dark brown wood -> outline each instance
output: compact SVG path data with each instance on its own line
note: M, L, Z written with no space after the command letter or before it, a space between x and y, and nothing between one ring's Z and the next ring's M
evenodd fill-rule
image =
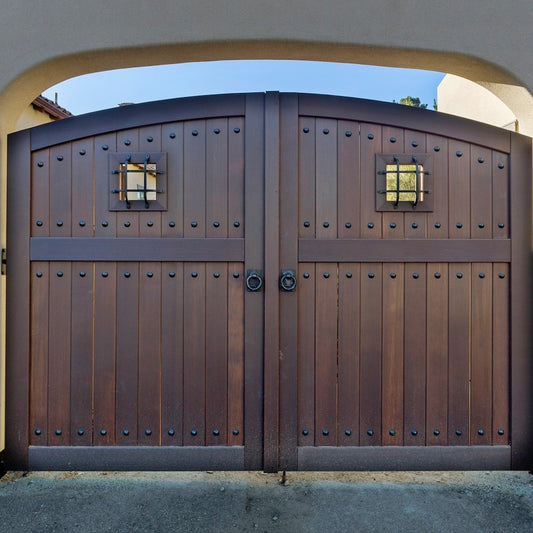
M55 146L50 149L50 186L49 190L50 212L50 237L71 236L71 213L72 179L71 170L72 166L71 155L71 143L63 145Z
M403 211L382 212L382 234L384 239L404 239L405 235L405 217ZM404 141L404 129L384 126L382 128L382 152L387 154L396 153L403 151ZM377 188L374 181L374 189Z
M420 212L406 211L404 214L404 234L406 239L415 238L427 238L427 223L428 213ZM406 130L404 133L404 151L409 154L424 154L428 151L426 148L426 135L422 132ZM434 189L434 171L432 167L432 189ZM434 195L431 199L433 204ZM429 200L427 196L425 201Z
M191 121L184 124L184 187L183 191L184 203L184 236L191 238L202 238L206 237L205 200L205 163L205 137L206 133L205 126L205 121Z
M314 238L316 233L316 207L315 203L316 195L316 122L313 117L300 117L299 122L299 157L298 161L299 167L299 172L298 176L299 184L299 194L298 198L299 212L298 228L300 237L307 238Z
M338 193L337 197L338 229L338 238L356 238L360 236L360 159L359 124L351 121L337 121L338 152L337 156L338 174Z
M74 237L92 237L94 233L93 206L94 204L93 179L94 151L94 139L90 138L81 140L72 144L71 156L74 172L72 172L72 198L71 235Z
M493 190L492 165L492 156L491 151L485 148L474 146L471 151L471 168L470 172L471 176L471 237L477 239L487 239L492 238L492 217L493 203L492 198Z
M116 132L94 137L94 236L112 238L116 237L116 224L117 216L116 212L109 211L109 179L110 175L109 160L109 154L115 152L117 148Z
M376 124L361 124L360 137L360 185L361 197L360 201L361 218L360 222L361 232L361 238L378 239L382 237L382 214L375 211L375 201L370 201L370 199L375 197L376 190L375 177L375 154L382 152L382 128Z
M509 171L508 154L492 151L492 180L493 192L492 199L493 203L492 210L492 217L493 225L492 232L493 238L509 238L510 204L509 175Z
M31 261L43 260L54 261L70 259L76 261L108 261L112 260L123 261L205 261L215 259L222 261L242 261L244 257L244 239L210 239L198 238L178 239L138 238L134 240L128 238L118 239L94 238L90 239L82 238L31 238Z
M448 198L449 194L448 157L448 139L446 138L434 135L427 135L427 152L432 154L433 168L433 212L427 213L427 238L434 239L447 239L449 234L448 231Z
M116 237L134 238L140 236L140 213L136 210L126 210L117 212L116 217ZM117 151L127 150L134 153L139 151L139 128L134 128L117 132ZM108 176L110 176L113 166L111 155L109 161ZM108 189L110 188L108 184Z
M466 143L453 140L449 140L448 160L449 176L449 216L448 225L450 238L455 239L466 239L470 238L471 224L471 207L470 162L471 152L470 145Z
M245 151L244 134L244 121L243 117L233 117L228 120L228 130L229 134L228 143L228 237L235 238L242 238L244 235L244 215L245 211L244 200L244 166L245 160L244 155Z
M401 261L414 262L488 261L492 260L500 262L509 261L511 252L510 240L464 239L445 240L421 239L398 240L388 239L347 239L329 240L299 239L299 260L305 262L315 261L326 262L348 261L353 262L397 262Z
M31 196L31 207L32 211L31 230L31 235L44 237L50 235L50 150L46 149L31 154L31 188L28 192Z

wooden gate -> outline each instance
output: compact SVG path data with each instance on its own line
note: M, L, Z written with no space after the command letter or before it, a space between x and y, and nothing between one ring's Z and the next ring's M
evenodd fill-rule
M76 118L12 135L9 148L9 201L7 453L11 467L39 469L442 469L527 468L531 463L531 249L531 141L519 135L436 113L380 103L333 97L271 93L193 98L128 107Z

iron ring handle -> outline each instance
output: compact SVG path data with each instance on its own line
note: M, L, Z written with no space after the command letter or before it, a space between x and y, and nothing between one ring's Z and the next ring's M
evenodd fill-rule
M248 291L255 292L261 290L263 283L263 279L259 272L255 271L249 271L246 278L246 287Z
M295 270L285 270L281 272L280 283L280 287L283 291L290 292L295 291L297 282Z

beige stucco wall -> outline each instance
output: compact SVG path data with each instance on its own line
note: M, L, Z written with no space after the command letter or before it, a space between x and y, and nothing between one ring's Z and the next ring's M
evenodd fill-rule
M45 1L19 0L15 2L2 2L0 16L0 174L1 246L5 244L6 133L14 130L24 108L46 88L68 78L90 72L123 67L205 60L263 58L326 60L434 70L456 74L479 83L501 98L517 117L523 133L533 133L533 37L530 30L533 25L533 11L530 0L516 0L506 3L489 0L449 0L441 2L417 0L159 0L152 2L133 0L49 0ZM0 304L0 324L4 324L5 308ZM0 282L1 300L5 295L3 278Z

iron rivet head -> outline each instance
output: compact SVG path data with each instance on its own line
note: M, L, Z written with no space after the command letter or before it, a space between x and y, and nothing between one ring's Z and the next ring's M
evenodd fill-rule
M459 230L460 229L463 227L462 223L457 223L456 226Z
M504 168L504 164L500 162L499 164L498 162L498 167L499 169L503 169Z
M175 272L169 272L169 277L173 278L177 275L176 274Z
M56 224L58 227L62 227L63 225L63 221L60 220L56 222Z
M484 431L483 429L479 429L478 431L478 435L482 436L484 435Z
M439 436L440 434L440 430L436 429L433 432L433 433L435 436Z
M412 277L415 279L418 279L419 278L419 274L417 273L413 273Z
M418 228L418 224L415 222L413 222L411 226L412 226L413 229L417 229Z
M106 151L110 148L109 147L107 144L103 144L105 145L102 145L102 149L105 151Z
M330 277L330 274L328 272L324 272L326 273L323 273L323 277L326 278L326 279Z
M323 221L323 226L324 228L328 228L329 226L329 222L325 221L324 223Z
M396 228L396 224L395 222L391 222L390 224L390 228L394 229Z
M106 271L102 272L102 277L107 278L108 276L108 272L104 272Z
M390 139L389 139L391 143L394 143L398 140L394 137L390 137Z
M461 430L456 430L455 432L457 436L461 436L462 434Z
M55 434L59 436L60 434L61 436L62 432L60 429L56 429L55 432Z
M129 430L125 429L123 431L123 435L128 436L129 434Z
M393 272L393 273L390 274L390 277L394 279L395 278L397 277L397 274Z
M198 273L197 272L193 272L192 271L191 276L194 278L198 277Z
M462 157L463 154L462 151L458 151L460 150L456 151L456 156L458 157Z
M168 431L168 435L170 436L174 436L175 435L175 431L173 429L169 429Z
M150 429L146 429L145 432L146 435L148 436L152 435L152 431Z
M239 272L235 272L234 271L233 276L235 279L239 278L240 275Z
M395 436L396 433L394 429L390 429L392 430L389 430L389 434L392 436Z
M369 274L368 272L368 277L372 279L373 278L375 277L375 274L371 272Z
M172 228L175 227L175 223L174 221L170 221L168 225Z
M86 155L86 151L85 149L81 149L80 151L79 149L79 155L83 156Z
M348 130L348 131L345 132L345 136L347 137L351 137L352 136L352 132Z
M39 279L40 278L43 276L43 273L41 272L37 272L36 275Z
M85 221L81 220L83 221L79 221L79 226L81 227L85 227L86 224Z
M39 220L38 221L37 219L36 224L38 227L42 227L43 225L43 221Z
M417 430L413 430L412 429L411 434L414 436L418 435L418 431Z
M479 223L478 226L481 230L482 229L485 227L485 224L483 223Z
M350 431L352 430L345 430L345 434L346 436L350 436L352 432Z
M79 274L79 276L83 278L84 277L86 276L86 272L82 271L80 271Z
M373 436L374 434L373 430L369 429L368 431L367 429L367 433L369 436Z
M440 150L440 148L437 144L435 147L434 145L434 150L435 152L439 152Z
M485 274L483 273L479 273L479 278L483 279L484 277L485 279Z
M484 163L484 158L482 157L478 157L478 162L480 163Z
M329 135L329 129L325 128L323 130L323 134L327 135L328 133Z
M505 278L505 274L503 273L499 273L498 276L500 279L504 279Z
M461 279L463 276L464 275L460 272L459 271L456 275L457 278Z
M441 278L441 273L438 272L434 274L434 277L438 279Z
M236 127L233 129L234 133L238 133L240 132L240 128L238 127Z
M37 164L38 167L42 167L44 166L44 162L43 161L39 161Z
M149 143L153 142L153 138L154 137L150 136L146 138L147 142L151 142Z
M237 228L240 227L240 222L238 221L234 221L233 225Z
M106 221L102 221L102 223L101 223L103 227L107 227L108 226L108 222Z
M307 228L310 227L310 223L309 221L305 221L303 225Z
M499 429L498 431L498 435L504 435L504 431L503 429Z
M374 227L374 223L371 222L367 224L367 226L369 229L373 229Z
M220 277L220 273L218 272L216 272L212 275L216 278L219 278Z
M213 430L213 434L214 436L218 436L220 435L220 431L218 429L214 429L216 430Z
M239 431L238 429L234 429L232 432L233 435L235 436L239 435Z
M303 275L304 278L307 279L311 276L310 275L308 272L305 272Z
M131 145L131 141L128 139L127 138L124 142L125 145L127 146Z
M328 436L329 434L329 430L325 429L322 432L322 433L324 436Z
M303 130L304 133L309 133L309 131L310 131L308 127L304 127Z
M191 227L195 228L199 225L198 224L196 221L192 221L191 223Z
M172 139L176 138L176 134L173 132L172 131L169 135L170 138Z
M58 271L57 273L57 277L61 277L63 276L63 272L62 271Z
M190 133L192 133L192 136L198 136L198 131L196 130L194 130Z
M153 272L147 272L147 277L152 278L154 276Z
M501 229L505 227L505 224L503 223L498 223L498 227Z
M125 223L124 221L124 225L125 227L129 227L131 226L131 222L127 221Z
M41 436L42 432L40 429L36 429L35 431L35 435L39 436L40 434Z
M84 435L84 431L83 429L79 429L77 432L78 435L80 436Z
M63 161L64 157L62 155L58 155L57 158L58 161Z
M303 435L306 436L310 433L309 432L307 429L304 429L302 432Z
M147 225L148 227L152 227L154 225L153 221L147 221Z
M105 429L102 429L100 432L101 435L104 436L108 433L107 432Z
M346 228L348 229L352 227L352 224L350 222L346 222L345 225Z
M215 128L213 131L214 133L218 135L218 133L219 135L221 130L219 128Z
M347 272L346 275L347 278L352 278L352 274L351 272Z
M416 141L412 141L411 144L412 147L418 147L418 142Z
M221 225L220 224L218 221L214 221L216 222L213 222L213 226L216 228L217 228Z
M437 223L434 224L434 227L438 229L441 227L441 224L437 222Z
M129 278L131 277L131 273L129 272L125 272L124 275L124 277Z

